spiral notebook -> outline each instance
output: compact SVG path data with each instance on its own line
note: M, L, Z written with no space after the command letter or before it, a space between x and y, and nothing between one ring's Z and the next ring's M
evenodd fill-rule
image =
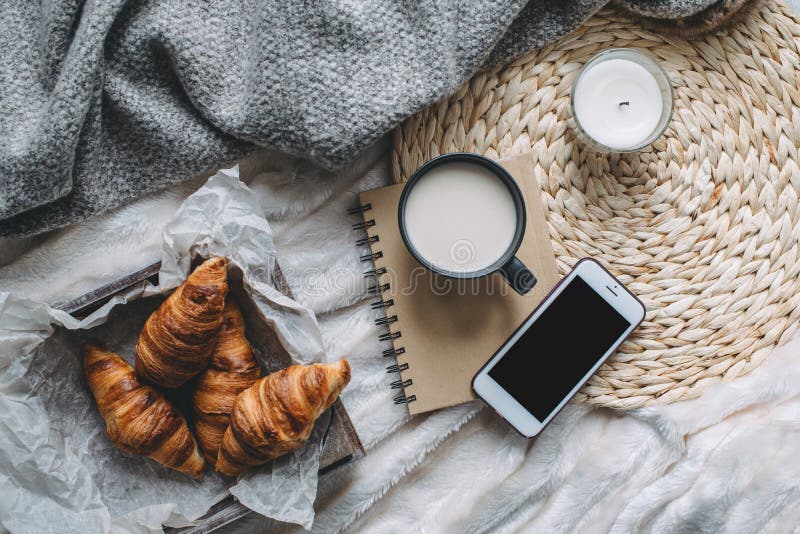
M387 371L398 375L390 387L403 391L394 398L396 404L405 403L412 415L466 402L475 398L470 386L473 376L544 298L558 280L556 266L530 154L499 161L517 181L526 198L527 222L525 237L517 255L537 275L538 283L525 297L514 293L497 274L476 280L448 281L427 271L412 257L403 244L398 228L397 207L403 183L361 193L359 206L350 212L363 214L363 222L353 225L355 230L365 230L367 235L356 243L361 246L368 245L371 250L360 259L375 264L367 272L376 282L371 291L380 298L372 304L373 308L385 310L385 315L375 322L388 327L388 331L379 337L388 344L383 356L396 358L396 363L388 364Z

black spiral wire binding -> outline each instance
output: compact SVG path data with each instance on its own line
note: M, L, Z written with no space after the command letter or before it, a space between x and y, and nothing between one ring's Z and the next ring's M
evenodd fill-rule
M365 261L375 261L375 260L383 257L383 255L382 251L376 251L376 252L360 256L360 261L364 262Z
M353 208L348 209L348 214L351 215L356 215L372 209L372 207L371 203L365 203L365 204L357 206Z
M397 315L391 315L393 316L389 316L381 318L374 320L375 324L379 326L386 325L396 322L398 319Z
M388 374L394 373L398 373L398 372L407 370L409 367L408 363L403 363L401 364L395 364L391 365L386 368Z
M376 224L374 220L370 219L362 222L351 225L352 229L355 230L364 230L375 225Z
M399 379L394 381L390 384L390 388L393 389L398 389L407 387L413 384L413 380L412 379L408 379L404 380Z
M384 357L388 357L397 356L405 353L405 349L404 347L400 347L398 348L394 348L386 349L382 352L382 356Z
M393 299L390 299L386 300L382 300L371 303L370 307L374 310L379 309L385 309L394 305L394 301Z
M373 295L384 293L390 289L390 285L387 283L369 287L367 290L368 294Z
M386 274L387 271L385 267L381 267L383 268L371 269L364 272L364 277L367 278L376 277L381 275Z
M357 240L356 243L357 246L361 246L374 243L379 241L379 236L375 235L377 236L368 236L368 237Z
M387 273L387 269L383 267L374 267L364 272L365 278L375 278L377 283L366 291L371 295L381 295L390 290L390 284L378 282L379 277ZM376 226L374 218L368 218L364 214L373 208L369 202L347 210L349 215L360 215L364 216L364 221L352 225L353 231L361 231ZM356 245L360 247L368 244L371 248L370 253L360 256L360 262L372 262L383 257L383 252L371 247L380 241L379 235L368 236L356 240ZM370 304L372 310L387 309L395 304L393 298L381 299ZM412 379L398 379L390 383L390 389L402 389L410 386L414 383ZM393 398L394 404L407 404L416 400L416 396L402 393ZM395 357L405 353L405 347L393 347L382 351L382 357ZM377 326L387 326L398 321L397 315L387 315L374 321ZM386 367L388 374L409 370L409 363L396 363ZM401 331L389 332L379 335L378 340L383 341L391 341L393 345L395 340L401 337Z
M393 400L395 405L404 404L408 404L416 400L416 395L412 395L408 396L404 394L396 395Z
M379 340L381 341L388 341L396 339L400 337L401 337L401 333L402 332L399 331L395 332L391 332L379 335Z

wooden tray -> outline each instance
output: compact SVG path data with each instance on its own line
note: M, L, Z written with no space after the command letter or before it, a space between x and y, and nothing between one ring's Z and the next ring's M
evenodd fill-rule
M328 473L363 456L365 452L343 404L339 398L332 406L329 426L320 461L320 476ZM256 353L270 355L269 373L284 367L292 361L279 341L273 329L263 323L250 300L244 293L240 277L234 272L230 274L229 287L239 303L245 320L248 339ZM145 281L157 283L160 266L159 262L56 307L78 317L83 317L95 310L115 295ZM177 529L167 527L166 532L179 532L183 534L197 534L210 532L253 512L230 496L212 507L207 514L198 520L195 526ZM273 280L278 289L287 296L293 296L280 269L277 264Z

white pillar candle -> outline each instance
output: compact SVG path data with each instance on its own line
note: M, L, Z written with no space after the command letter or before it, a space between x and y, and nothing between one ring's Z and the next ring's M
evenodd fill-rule
M628 151L637 150L649 144L661 135L666 128L672 113L672 94L668 79L658 65L648 57L634 50L618 49L602 53L588 62L577 78L572 92L572 107L575 120L579 129L596 148L614 151Z

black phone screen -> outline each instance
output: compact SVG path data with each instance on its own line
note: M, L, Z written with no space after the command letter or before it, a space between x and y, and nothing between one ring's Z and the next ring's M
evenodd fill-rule
M581 278L576 275L488 373L492 378L533 415L540 421L544 421L549 415L629 327L630 323Z

